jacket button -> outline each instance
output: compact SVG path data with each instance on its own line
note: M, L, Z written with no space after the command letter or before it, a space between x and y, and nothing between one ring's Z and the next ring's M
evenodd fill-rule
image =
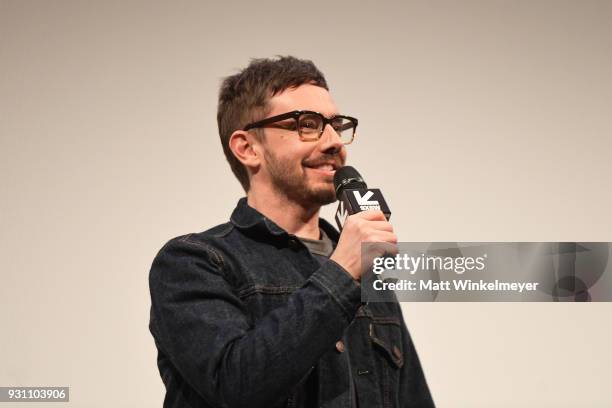
M336 342L336 348L338 352L343 353L345 350L345 346L343 342L343 341L340 340Z

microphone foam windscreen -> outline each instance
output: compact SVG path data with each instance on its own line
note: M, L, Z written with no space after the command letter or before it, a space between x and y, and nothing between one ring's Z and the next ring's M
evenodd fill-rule
M336 171L334 175L334 185L337 197L339 198L343 190L347 188L350 189L366 189L367 185L357 170L351 166L344 166Z

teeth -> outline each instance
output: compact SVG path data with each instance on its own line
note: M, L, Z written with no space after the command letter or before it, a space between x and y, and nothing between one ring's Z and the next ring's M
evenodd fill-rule
M329 171L334 171L335 169L333 165L334 164L323 164L319 165L307 165L307 167L308 167L320 170Z

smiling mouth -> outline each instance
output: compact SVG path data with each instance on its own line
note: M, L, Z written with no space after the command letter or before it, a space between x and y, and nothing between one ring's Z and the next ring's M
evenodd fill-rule
M336 169L336 167L334 165L330 164L319 164L321 165L311 166L306 166L306 167L318 170L327 171L335 171Z
M321 171L328 172L335 172L338 168L342 166L341 164L337 162L332 160L322 162L304 163L304 167Z

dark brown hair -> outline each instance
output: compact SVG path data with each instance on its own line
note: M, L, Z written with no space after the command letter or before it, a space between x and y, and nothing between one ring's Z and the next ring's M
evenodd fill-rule
M280 56L274 59L253 59L247 67L238 73L224 79L220 88L217 116L218 127L223 150L233 172L240 182L246 192L250 186L247 170L231 151L229 147L229 141L232 134L236 129L241 129L249 123L262 119L269 111L268 102L271 97L284 91L308 83L328 89L324 76L310 60L303 60L290 56Z

